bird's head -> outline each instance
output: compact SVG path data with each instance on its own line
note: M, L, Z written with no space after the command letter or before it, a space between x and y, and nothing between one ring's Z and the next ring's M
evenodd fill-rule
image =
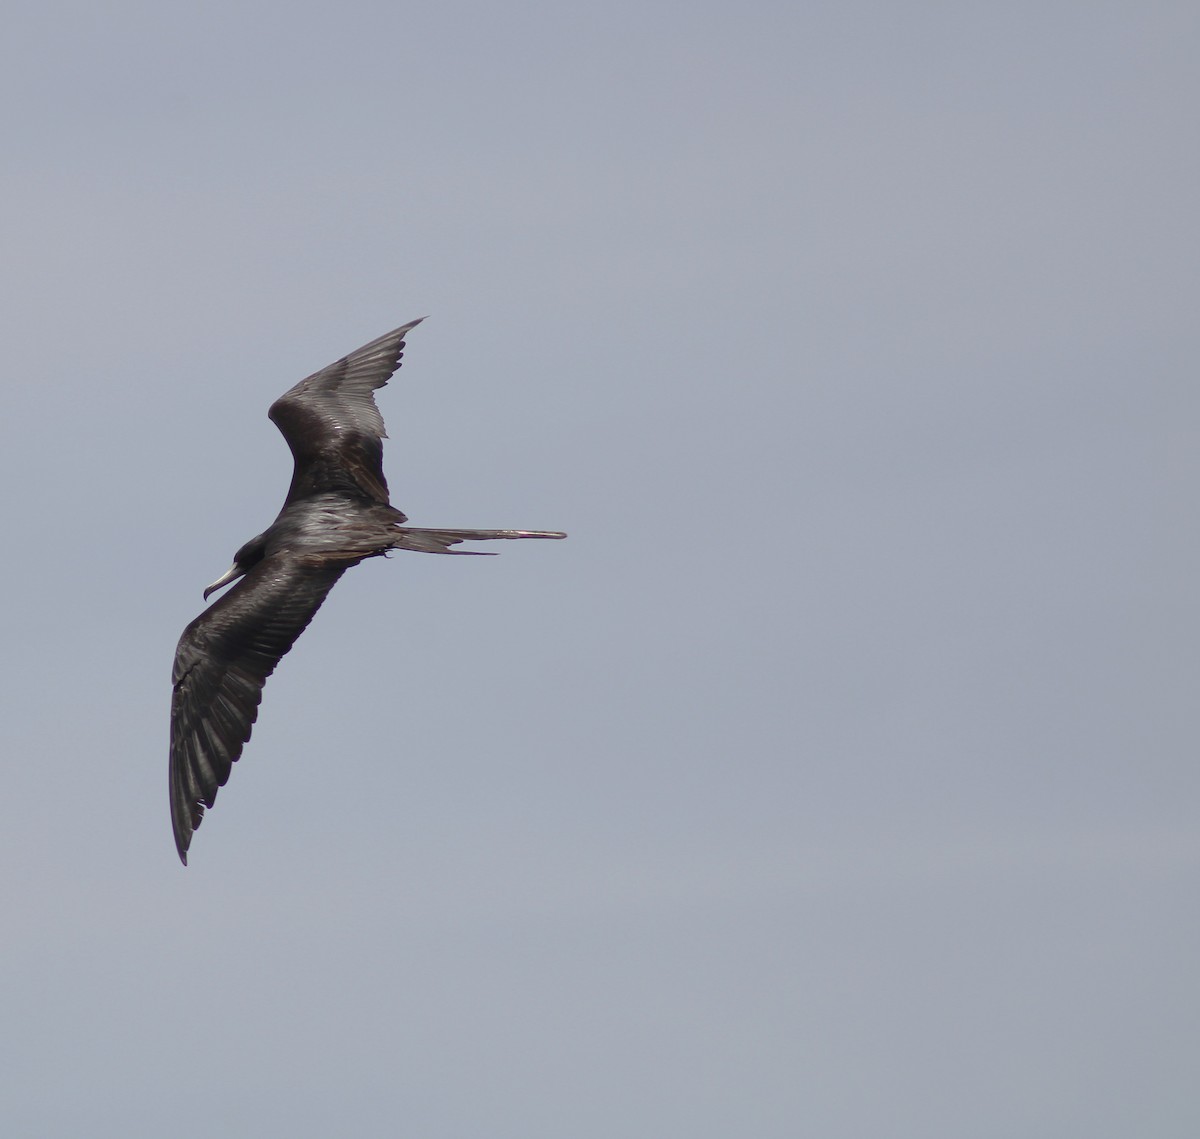
M266 545L265 534L260 534L243 545L235 554L233 565L220 577L204 589L203 596L206 602L211 594L243 576L264 558Z

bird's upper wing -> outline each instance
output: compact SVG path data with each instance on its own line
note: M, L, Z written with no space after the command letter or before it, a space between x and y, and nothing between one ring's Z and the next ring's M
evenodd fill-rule
M286 439L296 462L285 506L299 498L332 490L360 494L384 504L390 502L382 465L382 440L387 434L372 392L385 384L400 365L406 333L421 322L422 317L384 335L295 385L272 405L268 414Z
M313 557L272 556L259 563L242 581L190 623L181 636L174 661L169 776L172 820L178 852L185 865L192 833L200 824L205 808L213 805L218 787L224 786L252 731L264 683L310 621L341 574L357 560L333 560Z

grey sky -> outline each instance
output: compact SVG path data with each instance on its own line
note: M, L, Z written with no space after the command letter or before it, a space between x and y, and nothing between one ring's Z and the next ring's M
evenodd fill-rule
M1184 3L611 5L274 5L216 2L197 10L147 3L14 5L0 51L7 382L0 387L7 554L3 560L4 948L0 956L0 1118L13 1136L410 1135L431 1139L795 1139L1051 1139L1197 1135L1198 992L1197 562L1197 9ZM380 394L393 499L419 525L566 528L568 543L515 545L493 560L396 556L349 573L268 686L255 736L180 868L165 796L169 667L176 638L238 546L274 518L291 469L266 407L309 371L422 313L398 378Z

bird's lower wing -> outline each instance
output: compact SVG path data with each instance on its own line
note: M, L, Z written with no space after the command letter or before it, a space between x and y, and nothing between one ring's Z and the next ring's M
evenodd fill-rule
M355 562L273 557L261 562L244 579L200 615L183 631L174 661L169 776L172 821L177 848L184 864L193 832L200 824L205 808L213 805L218 788L225 784L251 733L266 679L308 624L337 580Z

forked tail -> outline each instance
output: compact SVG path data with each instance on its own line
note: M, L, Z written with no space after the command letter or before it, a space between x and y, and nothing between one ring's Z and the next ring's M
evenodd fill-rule
M441 554L476 555L480 556L491 555L492 551L454 550L449 548L464 541L475 541L505 539L561 539L567 537L566 533L554 531L441 529L431 529L402 526L397 528L398 532L392 544L393 548Z

